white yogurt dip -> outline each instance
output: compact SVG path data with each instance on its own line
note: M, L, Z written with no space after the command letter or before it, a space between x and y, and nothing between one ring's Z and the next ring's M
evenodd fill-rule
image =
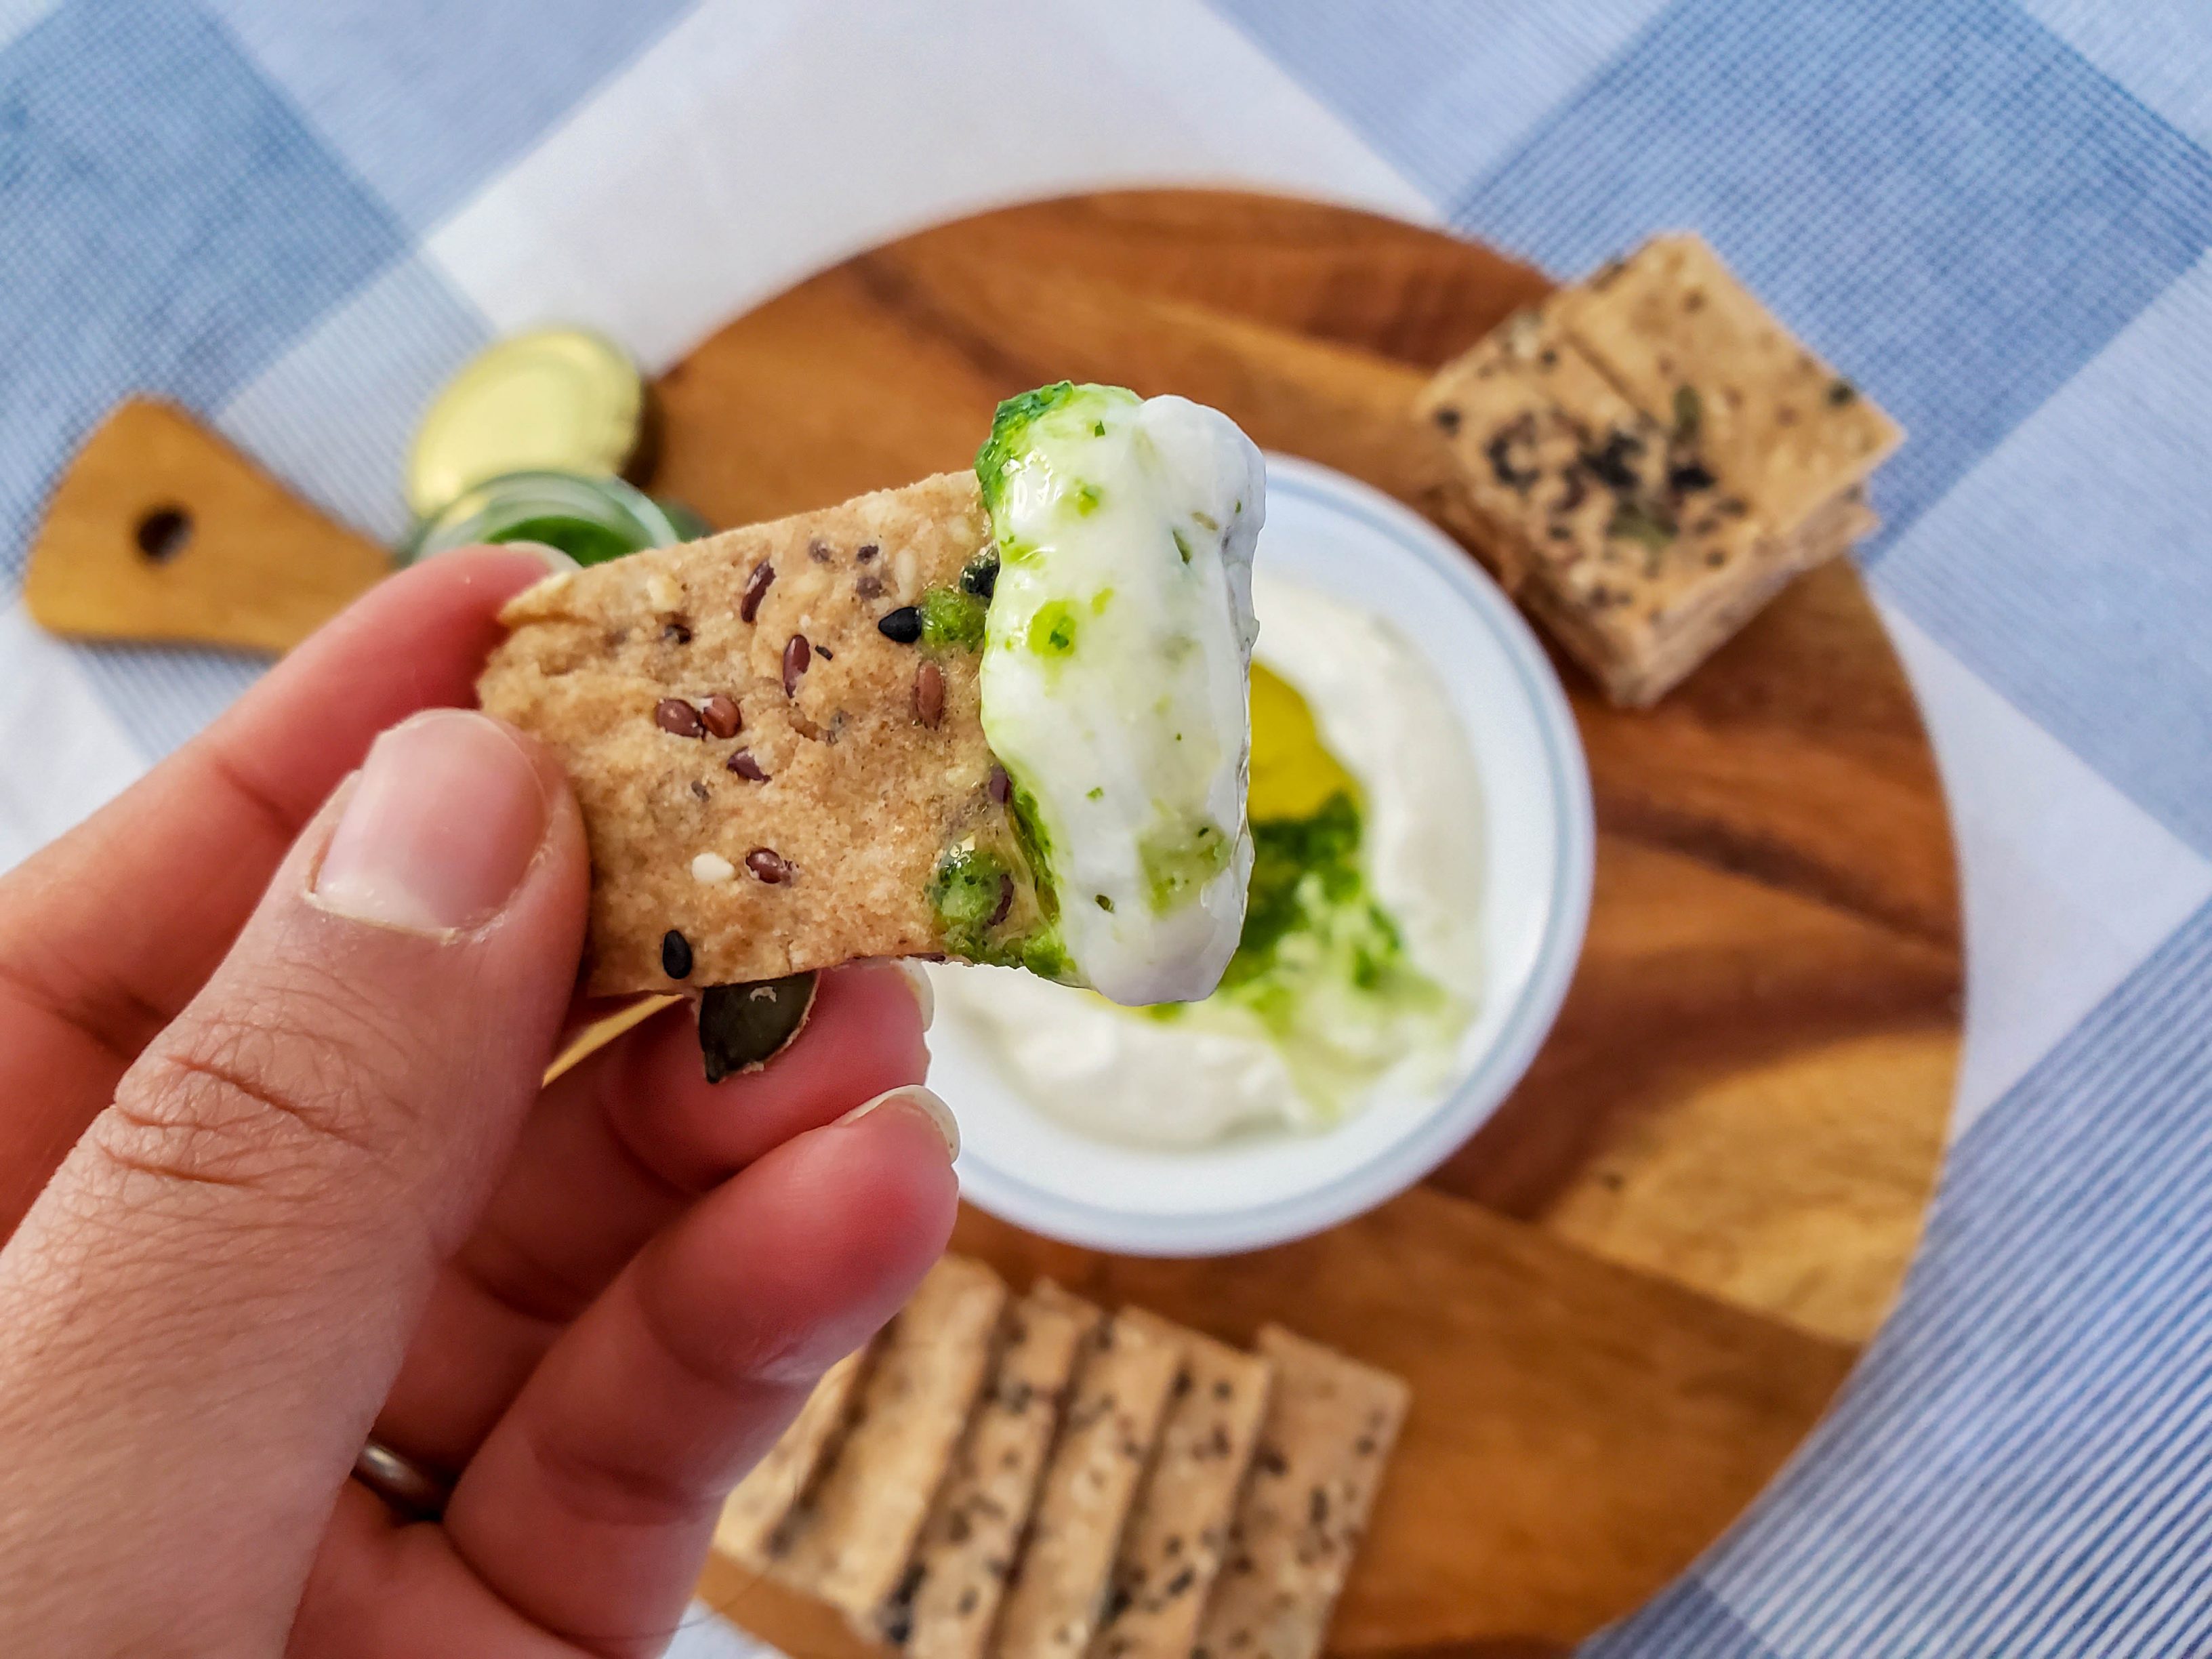
M1249 562L1264 514L1265 466L1257 447L1223 414L1178 397L1141 399L1122 388L1061 384L1004 404L976 467L1000 556L980 670L983 732L1007 774L1037 878L1056 901L1059 941L1077 977L1116 1003L1143 1005L1199 999L1212 989L1238 944L1252 850L1244 830L1247 670L1255 635Z
M1034 1106L1103 1139L1161 1146L1202 1146L1242 1130L1326 1128L1379 1089L1438 1091L1455 1073L1459 1041L1481 995L1482 793L1472 753L1436 672L1389 624L1323 594L1261 573L1252 585L1262 630L1254 657L1302 700L1318 750L1287 782L1269 776L1267 732L1255 757L1253 811L1262 848L1254 887L1254 923L1219 994L1191 1006L1130 1013L1081 992L1014 972L933 969L941 1010L979 1038ZM1286 887L1279 866L1286 849L1328 848L1330 827L1349 822L1358 846L1346 875L1338 865ZM1322 803L1347 781L1356 811ZM1304 902L1290 927L1280 927L1286 895Z

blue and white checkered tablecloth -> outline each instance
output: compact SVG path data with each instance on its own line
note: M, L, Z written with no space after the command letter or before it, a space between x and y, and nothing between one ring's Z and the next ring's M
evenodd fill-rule
M415 413L451 365L500 331L551 315L597 320L653 364L806 270L902 228L1012 198L1132 181L1240 182L1324 196L1451 226L1571 275L1656 227L1693 226L1913 435L1882 481L1887 528L1863 558L1929 714L1962 844L1969 941L1968 1051L1948 1174L1905 1297L1831 1419L1744 1522L1659 1601L1590 1645L1601 1656L2181 1656L2212 1651L2212 0L0 0L0 595L11 595L30 525L64 455L120 393L151 387L192 405L304 491L374 533L398 531L398 463ZM68 649L39 635L10 596L0 606L0 866L69 825L234 696L254 666L198 653ZM700 1628L684 1639L701 1656L732 1640Z

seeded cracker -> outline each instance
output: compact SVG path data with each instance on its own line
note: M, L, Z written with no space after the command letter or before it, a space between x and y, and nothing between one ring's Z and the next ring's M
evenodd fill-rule
M943 948L926 889L942 849L966 830L1010 837L1005 807L989 789L993 763L981 729L974 652L894 637L878 624L936 589L953 588L990 539L972 474L959 473L551 578L516 597L501 614L512 633L494 653L478 686L483 707L544 740L562 758L583 812L592 848L591 989L605 995L762 981L860 957L928 954Z
M712 1541L716 1551L757 1569L765 1565L775 1531L797 1503L847 1422L849 1407L865 1369L866 1352L848 1356L826 1373L791 1425L726 1499Z
M873 1630L876 1613L896 1589L982 1385L1007 1289L995 1273L978 1261L948 1255L932 1269L905 1309L879 1340L850 1431L812 1492L779 1534L771 1572L841 1609L863 1630Z
M1139 1310L1122 1313L1121 1319L1180 1349L1185 1360L1162 1427L1159 1445L1123 1537L1104 1616L1090 1650L1091 1659L1188 1659L1209 1593L1225 1555L1229 1529L1267 1404L1273 1367L1267 1358L1250 1355Z
M983 1659L1012 1566L1019 1550L1077 1364L1101 1318L1099 1309L1042 1280L1011 1311L991 1380L932 1512L901 1589L884 1620L884 1633L915 1659Z
M1213 1659L1315 1659L1323 1650L1333 1609L1356 1555L1387 1460L1407 1409L1407 1390L1400 1379L1270 1326L1261 1332L1255 1346L1275 1367L1273 1395L1232 1529L1230 1558L1218 1582L1192 1653Z
M1901 441L1902 432L1884 413L1793 337L1728 270L1711 248L1692 235L1656 238L1627 260L1603 270L1554 301L1560 324L1632 401L1646 410L1669 410L1687 389L1698 406L1702 449L1716 473L1730 480L1771 533L1787 537L1837 493L1858 483Z
M1153 1450L1172 1387L1182 1369L1182 1352L1119 1315L1101 1328L1080 1367L1060 1436L1048 1467L1017 1582L1007 1595L992 1651L1010 1659L1079 1659L1086 1651L1102 1613L1121 1536Z
M1593 279L1509 320L1436 376L1422 398L1423 413L1445 434L1456 473L1442 501L1449 519L1484 548L1492 568L1620 703L1643 707L1666 692L1797 574L1839 553L1875 524L1863 498L1865 477L1899 441L1894 425L1789 336L1693 238L1667 238Z

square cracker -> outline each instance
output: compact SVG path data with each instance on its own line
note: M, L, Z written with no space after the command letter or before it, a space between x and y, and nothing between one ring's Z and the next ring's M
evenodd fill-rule
M1173 1384L1182 1368L1182 1347L1147 1332L1140 1322L1119 1314L1100 1328L1078 1372L1062 1429L1045 1474L1017 1580L1006 1595L992 1651L1014 1659L1082 1659L1097 1627L1124 1527L1152 1456Z
M1528 580L1583 615L1610 654L1633 655L1641 638L1751 580L1771 558L1747 502L1722 486L1687 437L1641 410L1621 394L1547 313L1523 313L1437 378L1427 398L1432 420L1447 421L1468 507L1528 574Z
M1788 536L1825 501L1863 480L1902 441L1901 428L1794 337L1694 234L1657 238L1552 302L1559 324L1628 398L1647 411L1672 410L1686 394L1698 410L1703 449L1713 470L1747 500L1768 533Z
M1232 1529L1231 1554L1204 1615L1194 1652L1216 1659L1315 1659L1323 1650L1332 1612L1355 1556L1409 1397L1402 1380L1272 1326L1261 1329L1255 1346L1275 1366L1273 1395Z
M776 1530L799 1502L844 1427L867 1360L866 1349L848 1356L826 1372L793 1422L726 1500L712 1540L714 1550L755 1568L765 1565Z
M1097 1306L1042 1280L1012 1310L988 1386L933 1508L884 1629L915 1659L983 1659L1012 1563L1018 1553L1076 1367L1103 1316Z
M1120 1317L1182 1352L1183 1368L1169 1405L1153 1462L1124 1533L1105 1614L1090 1650L1091 1659L1188 1659L1209 1593L1225 1555L1230 1526L1266 1411L1273 1372L1271 1363L1140 1310L1127 1310Z
M878 1341L851 1427L828 1469L776 1541L782 1547L769 1565L774 1575L839 1608L864 1630L873 1630L877 1612L896 1591L933 1500L945 1476L983 1383L1007 1291L1003 1281L982 1263L950 1255L938 1263Z
M511 631L478 681L483 706L545 741L563 762L581 808L592 848L591 988L599 994L684 989L661 970L663 935L679 931L693 952L690 987L754 981L862 957L933 953L943 947L925 889L943 848L965 830L1012 833L988 786L994 762L981 731L975 653L895 643L878 629L879 617L957 580L990 538L972 474L945 474L818 511L557 575L519 594L501 614ZM655 720L664 698L700 704L718 693L738 705L744 726L732 738L672 734ZM915 680L925 660L936 663L944 682L942 716L933 727L917 716ZM771 885L748 868L748 854L768 848L789 866L788 879ZM787 696L784 664L789 641L808 640L810 663ZM695 878L693 860L716 854L735 873L718 881ZM746 588L763 568L774 572L750 622L744 619ZM769 781L751 781L726 769L738 751L748 751Z

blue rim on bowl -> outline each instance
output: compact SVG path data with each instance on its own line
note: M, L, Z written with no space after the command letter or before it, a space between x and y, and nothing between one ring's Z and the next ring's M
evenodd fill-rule
M1528 762L1510 795L1492 795L1496 780L1485 776L1485 825L1506 811L1551 820L1547 888L1515 934L1513 976L1489 988L1478 1050L1463 1055L1460 1078L1439 1099L1421 1105L1384 1141L1358 1149L1376 1129L1358 1119L1300 1140L1326 1147L1340 1141L1350 1161L1321 1179L1266 1173L1267 1151L1253 1151L1254 1181L1241 1182L1237 1143L1198 1153L1133 1151L1022 1124L1001 1107L963 1117L967 1144L958 1165L966 1197L988 1212L1036 1232L1091 1247L1145 1255L1207 1255L1259 1248L1305 1236L1364 1212L1416 1182L1464 1144L1524 1075L1554 1020L1577 962L1590 899L1595 840L1589 776L1569 704L1541 646L1516 609L1463 550L1418 515L1365 484L1311 462L1270 454L1268 460L1269 528L1261 533L1260 563L1269 566L1270 536L1310 549L1313 537L1326 530L1333 559L1401 560L1425 611L1439 600L1464 611L1451 620L1509 702L1483 704L1486 716L1515 726ZM1133 1189L1120 1206L1103 1195L1146 1185L1146 1162L1195 1158L1212 1159L1218 1206L1165 1210ZM988 1059L963 1050L963 1036L941 1019L933 1040L956 1110L993 1085ZM1357 605L1372 583L1364 581L1345 596ZM1332 569L1340 586L1354 573ZM1455 665L1436 663L1449 679Z

